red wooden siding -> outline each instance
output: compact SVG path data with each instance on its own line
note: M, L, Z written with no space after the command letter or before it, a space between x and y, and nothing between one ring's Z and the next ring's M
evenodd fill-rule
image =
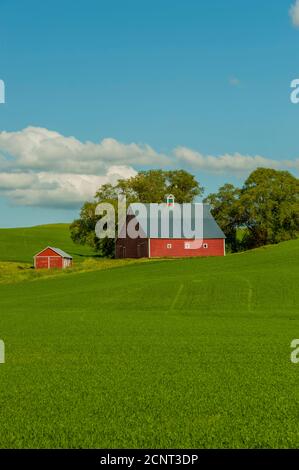
M206 256L225 256L225 239L209 239L203 240L203 244L200 248L196 249L189 249L185 248L185 243L191 242L194 240L182 239L150 239L150 257L183 257ZM167 245L171 246L171 248L167 248ZM204 245L208 247L204 248Z
M63 266L63 258L61 257L57 257L58 256L54 257L50 257L49 259L50 263L50 268L62 268Z
M45 249L37 255L37 257L46 256L50 256L61 257L60 255L50 248L47 248Z
M35 267L38 269L48 269L49 258L48 257L44 257L40 256L41 257L36 257L35 263Z

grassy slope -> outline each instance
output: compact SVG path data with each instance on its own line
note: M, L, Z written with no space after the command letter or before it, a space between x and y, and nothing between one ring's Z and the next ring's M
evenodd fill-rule
M148 261L144 259L136 260L115 260L103 259L96 256L94 251L87 247L74 244L70 237L69 224L51 224L28 228L0 229L0 283L20 282L20 281L68 275L73 273L109 269L114 267L145 262ZM74 260L73 268L66 270L33 270L33 255L48 245L60 248L69 253L73 256Z
M0 229L0 261L12 261L28 263L33 263L33 256L47 246L52 246L60 248L73 256L75 261L81 261L83 256L90 256L95 255L91 249L74 244L70 238L69 228L69 224L52 224L26 228Z
M223 258L196 259L156 262L22 283L0 286L0 338L5 339L7 355L5 365L0 365L0 447L299 447L298 417L299 411L299 367L290 363L290 341L299 335L299 314L298 309L299 241Z

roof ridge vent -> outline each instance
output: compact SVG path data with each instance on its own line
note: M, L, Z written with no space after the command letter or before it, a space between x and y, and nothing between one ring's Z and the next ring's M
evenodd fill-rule
M166 200L167 206L170 207L174 207L175 202L173 201L175 201L175 197L171 194L169 194L168 196L167 194Z

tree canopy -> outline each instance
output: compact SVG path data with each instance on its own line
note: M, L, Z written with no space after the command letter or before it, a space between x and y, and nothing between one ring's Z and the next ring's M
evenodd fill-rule
M255 247L267 244L275 243L297 237L299 226L299 180L292 175L287 171L278 171L273 169L259 168L252 173L245 182L241 192L240 201L242 212L242 221L247 228L247 237L246 242L248 247Z
M160 203L165 202L165 198L167 194L173 194L177 203L184 203L192 202L196 197L203 195L203 189L193 175L184 170L165 171L159 170L140 171L137 175L127 179L119 179L116 185L106 184L100 187L95 197L97 201L117 199L119 194L126 196L128 202L137 201L143 203Z
M264 245L276 243L298 237L299 230L299 180L288 172L265 168L258 168L249 175L241 189L237 188L230 184L223 185L217 193L211 194L204 200L213 206L212 212L227 237L227 241L232 251L257 247ZM244 237L238 237L238 233L242 232Z

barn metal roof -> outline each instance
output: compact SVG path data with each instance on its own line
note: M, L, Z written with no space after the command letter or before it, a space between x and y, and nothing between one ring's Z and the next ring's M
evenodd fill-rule
M163 238L161 235L161 223L157 220L158 207L159 205L163 210L166 206L169 211L171 211L173 207L167 207L167 204L143 204L146 208L146 215L141 213L137 214L135 212L138 207L138 204L131 204L128 209L128 214L134 215L139 224L144 237L151 238ZM222 239L226 238L223 232L218 225L211 213L211 206L208 204L202 204L203 228L203 239ZM169 230L169 237L166 238L184 238L181 223L181 218L176 215L174 210L170 217ZM192 203L185 206L189 206L191 213L191 226L195 228L195 222L196 212L195 208L199 203ZM158 222L158 235L153 229ZM179 203L174 205L178 207L182 207ZM176 234L180 232L181 236L179 237ZM154 217L152 216L154 211ZM159 217L160 220L161 215Z
M71 259L72 259L72 256L62 250L61 249L49 246L48 246L41 251L34 256L37 256L44 251L49 248L64 258Z

